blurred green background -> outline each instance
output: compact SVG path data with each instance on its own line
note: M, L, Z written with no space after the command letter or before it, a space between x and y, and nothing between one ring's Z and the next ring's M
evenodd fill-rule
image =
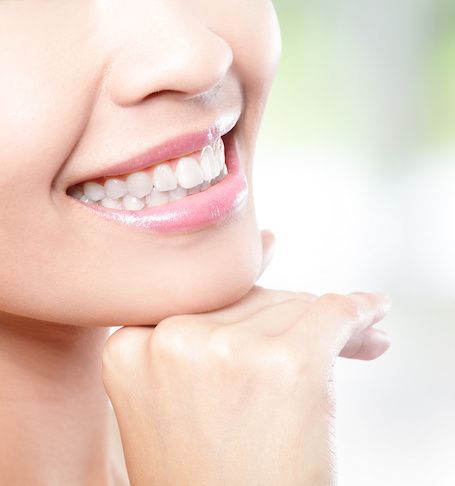
M408 151L438 144L452 144L455 121L455 4L452 0L385 0L380 2L369 0L275 0L283 35L283 52L281 68L269 108L266 130L281 142L293 142L296 136L305 143L328 143L365 149L377 158L384 157L391 163L405 162L401 158ZM396 118L391 120L389 116L392 111Z
M383 290L391 294L394 308L382 326L390 332L394 345L380 360L368 363L340 360L337 366L339 486L455 485L455 472L451 466L455 452L455 391L453 372L455 333L455 42L455 1L447 0L275 0L283 35L283 59L267 110L256 156L254 185L259 225L273 229L278 239L274 261L259 283L266 286L322 293L330 291Z
M293 141L296 135L302 140L313 143L326 142L329 138L333 144L351 145L371 151L375 156L386 155L396 160L404 151L434 144L452 144L452 135L455 122L455 4L452 0L404 0L375 2L371 0L275 0L275 4L281 22L284 45L281 69L276 85L277 95L272 98L269 110L269 122L267 126L280 141ZM394 120L388 119L389 109L399 116ZM392 131L401 127L400 134Z

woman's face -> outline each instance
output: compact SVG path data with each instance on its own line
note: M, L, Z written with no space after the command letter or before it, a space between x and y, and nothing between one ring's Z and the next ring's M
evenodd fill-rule
M257 131L279 55L279 34L270 0L0 0L0 310L4 320L14 315L44 321L83 325L150 325L170 315L207 311L228 304L248 291L258 276L262 254L252 198L252 160ZM226 146L227 177L210 181L222 168L221 136ZM134 194L143 190L149 195Z

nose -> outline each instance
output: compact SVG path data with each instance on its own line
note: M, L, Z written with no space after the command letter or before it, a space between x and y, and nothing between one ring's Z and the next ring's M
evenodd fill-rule
M195 17L173 11L172 15L150 18L148 23L136 18L128 33L112 58L108 71L108 90L113 101L117 104L123 106L135 105L151 95L166 92L176 92L192 97L209 92L221 83L233 64L233 53L228 43ZM124 24L121 31L126 32Z

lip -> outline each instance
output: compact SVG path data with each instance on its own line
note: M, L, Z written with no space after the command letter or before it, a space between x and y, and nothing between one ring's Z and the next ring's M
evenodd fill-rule
M216 122L207 129L181 135L154 147L143 153L126 160L84 175L84 179L77 182L73 182L72 185L90 180L94 180L105 177L113 177L127 174L145 169L162 162L179 158L184 156L201 150L206 146L212 143L217 139L232 131L239 119L239 114L220 117Z
M248 197L248 182L239 162L234 132L230 131L223 139L225 144L226 163L228 172L224 179L206 190L163 205L136 211L107 209L99 205L92 204L71 198L78 207L89 211L95 215L135 230L146 232L171 234L195 232L218 224L240 212L246 204ZM149 153L146 161L137 158L116 166L116 175L131 172L132 165L135 171L138 167L145 168L151 164L150 159L162 161L166 154L171 152L174 157L176 149L183 148L188 151L188 139L182 137L169 146L155 149L153 154ZM211 130L192 138L190 143L194 143L195 151L208 144L219 136L216 131Z

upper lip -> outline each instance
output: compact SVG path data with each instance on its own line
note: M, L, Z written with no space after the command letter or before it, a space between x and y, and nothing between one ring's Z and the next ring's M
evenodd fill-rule
M232 130L238 122L239 116L234 117L229 117L228 121L221 119L214 123L208 128L194 132L183 134L158 145L142 153L120 162L111 165L87 175L81 182L104 177L113 177L123 175L142 170L156 164L181 157L201 150L206 146L212 143Z

